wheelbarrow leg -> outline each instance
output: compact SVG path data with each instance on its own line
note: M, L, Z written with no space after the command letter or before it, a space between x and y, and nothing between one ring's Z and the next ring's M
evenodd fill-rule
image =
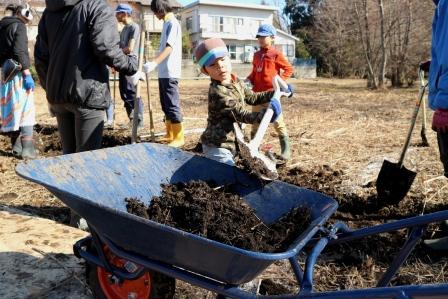
M405 244L402 248L389 267L387 271L383 274L382 278L378 281L377 287L386 287L403 263L407 258L414 248L417 243L421 238L425 232L427 226L422 226L414 227L411 232Z
M299 285L301 285L303 280L303 271L297 260L297 258L298 257L294 256L288 259L291 265L293 271L296 277L296 279Z

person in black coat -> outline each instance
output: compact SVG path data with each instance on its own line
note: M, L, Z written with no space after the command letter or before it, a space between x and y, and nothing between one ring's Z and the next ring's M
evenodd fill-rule
M127 75L134 75L138 68L137 57L133 55L125 55L118 45L120 41L114 10L103 0L46 0L46 6L38 27L38 34L34 50L35 64L39 79L46 93L51 112L56 116L64 154L99 149L101 145L104 122L105 111L111 103L111 97L108 85L109 75L107 66ZM70 224L83 229L88 229L86 223L72 211Z
M112 67L128 76L136 73L138 67L136 55L125 55L119 46L120 39L117 30L117 23L114 12L104 0L48 0L38 27L38 34L34 50L35 64L39 79L46 92L47 99L50 105L50 110L56 116L64 154L97 149L101 147L105 111L111 103L111 96L108 86L109 74L107 66Z
M18 5L10 4L5 9L12 11L13 15L5 17L0 21L0 65L2 68L2 79L0 83L0 96L2 100L0 104L1 131L8 134L11 138L12 152L15 156L23 158L35 158L37 155L34 145L33 134L33 127L35 124L35 109L34 105L33 92L35 85L30 70L30 60L28 50L28 42L26 25L33 19L29 5Z

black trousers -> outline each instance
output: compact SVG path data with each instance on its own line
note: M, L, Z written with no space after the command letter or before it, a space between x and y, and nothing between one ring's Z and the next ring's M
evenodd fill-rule
M101 148L105 111L101 110L84 108L79 107L73 104L55 104L50 106L50 110L54 113L57 119L58 127L62 145L63 154L67 154L91 150L99 149Z
M448 178L448 132L437 132L438 148L439 146L440 159L444 167L444 176Z

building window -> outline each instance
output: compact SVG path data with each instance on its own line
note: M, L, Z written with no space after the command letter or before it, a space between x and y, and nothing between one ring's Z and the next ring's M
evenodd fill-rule
M244 25L244 21L243 18L239 18L237 19L237 23L239 26L243 26Z
M225 22L224 31L225 33L229 33L233 34L237 33L237 19L235 18L227 17L226 19L225 17L224 24Z
M294 46L292 45L287 45L287 56L290 57L294 57L295 55L294 50Z
M230 55L231 60L235 60L236 58L236 45L227 45L228 50Z
M224 32L224 18L219 16L214 16L212 20L213 33L214 32Z
M192 32L193 30L192 17L190 16L191 17L187 17L186 20L186 30Z

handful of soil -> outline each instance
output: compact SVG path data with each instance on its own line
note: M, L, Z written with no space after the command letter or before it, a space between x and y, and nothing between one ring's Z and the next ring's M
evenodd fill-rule
M255 215L254 210L247 205L240 196L230 193L229 188L225 186L213 188L204 181L192 181L188 183L168 184L162 184L162 195L153 197L149 206L134 198L125 199L128 212L147 219L226 244L253 251L262 252L280 252L285 251L292 241L310 225L310 213L308 208L298 207L294 209L275 223L268 227Z

